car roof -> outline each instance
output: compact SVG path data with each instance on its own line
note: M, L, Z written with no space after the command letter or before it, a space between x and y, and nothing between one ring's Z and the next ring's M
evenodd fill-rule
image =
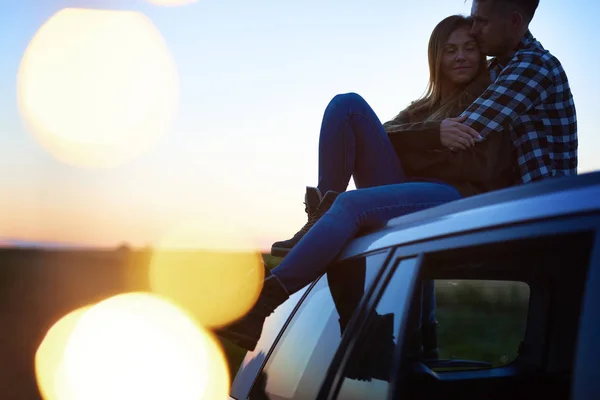
M484 228L583 213L600 211L600 171L575 176L554 178L504 189L462 199L389 220L386 224L353 240L340 255L340 260L362 253L392 246Z

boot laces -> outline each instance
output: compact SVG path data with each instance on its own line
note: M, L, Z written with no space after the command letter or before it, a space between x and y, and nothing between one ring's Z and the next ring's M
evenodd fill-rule
M318 210L311 210L306 202L304 202L305 206L305 211L308 215L308 220L307 222L300 230L301 233L304 234L314 225L319 218L319 215Z

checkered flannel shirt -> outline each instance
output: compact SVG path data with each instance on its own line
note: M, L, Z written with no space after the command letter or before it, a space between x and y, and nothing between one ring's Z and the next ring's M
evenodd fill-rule
M492 59L489 65L490 76L493 82L484 93L462 113L467 116L465 123L480 133L483 138L494 131L508 129L517 154L518 168L522 184L550 177L577 174L577 151L578 145L576 112L567 77L558 59L553 56L528 32L521 41L513 57L504 67L497 58Z

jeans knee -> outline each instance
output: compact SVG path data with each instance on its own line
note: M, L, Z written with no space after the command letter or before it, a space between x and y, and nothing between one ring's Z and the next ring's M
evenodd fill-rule
M440 191L439 195L441 200L445 202L449 202L461 199L462 197L460 193L457 189L452 186L448 185L445 186L447 190L441 191Z
M336 198L332 206L333 207L334 205L338 207L345 207L349 201L349 197L351 197L351 191L347 191L340 193Z
M347 214L350 213L353 208L354 198L356 194L357 190L353 190L349 191L346 191L339 194L330 208L335 212L339 212Z
M334 104L338 106L348 106L365 103L365 100L359 94L352 92L347 93L338 94L331 100L330 104Z

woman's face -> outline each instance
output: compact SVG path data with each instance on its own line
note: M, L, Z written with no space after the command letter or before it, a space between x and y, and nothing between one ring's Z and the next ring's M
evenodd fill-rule
M451 33L442 51L442 63L441 68L443 76L456 85L463 85L472 81L478 73L480 62L482 56L479 50L476 40L469 33L469 28L465 26L457 29Z

